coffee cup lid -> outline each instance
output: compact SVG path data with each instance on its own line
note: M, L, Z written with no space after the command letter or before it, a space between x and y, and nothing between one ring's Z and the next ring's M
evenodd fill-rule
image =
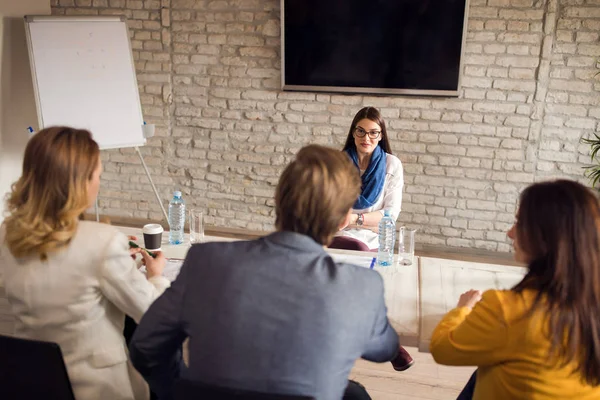
M156 234L161 233L164 231L163 227L159 224L148 224L143 226L143 233L148 234Z

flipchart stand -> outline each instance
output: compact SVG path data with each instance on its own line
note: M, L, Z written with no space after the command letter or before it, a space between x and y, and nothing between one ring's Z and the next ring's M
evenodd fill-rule
M168 215L160 198L160 196L152 180L151 175L144 160L143 156L138 146L136 146L135 149L139 157L145 172L147 176L156 198L163 214L166 223L168 224L169 220ZM144 122L143 128L143 132L146 139L153 136L155 131L155 125L151 124L145 124Z
M155 126L144 123L134 62L126 18L121 16L24 16L39 128L61 125L90 130L101 150L134 147L167 223L168 217L150 173L140 150L148 137L154 136ZM96 218L99 219L98 204L96 200Z
M135 149L138 155L147 177L155 195L157 201L160 207L164 217L167 224L169 223L168 215L163 205L159 194L153 181L151 176L139 147L136 146ZM144 124L144 134L146 138L150 137L154 135L154 125L150 125ZM95 208L96 220L98 223L100 219L99 215L99 211L98 198L96 198L95 203Z

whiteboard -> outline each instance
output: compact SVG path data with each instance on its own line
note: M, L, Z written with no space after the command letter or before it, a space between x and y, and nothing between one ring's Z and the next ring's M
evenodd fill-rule
M25 21L33 80L40 128L58 125L64 125L90 130L101 149L131 147L146 144L142 129L143 118L128 31L125 18L112 16L104 17L25 16Z

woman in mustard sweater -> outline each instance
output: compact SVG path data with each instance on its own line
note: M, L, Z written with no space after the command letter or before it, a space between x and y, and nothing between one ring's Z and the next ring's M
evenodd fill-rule
M572 181L559 180L534 184L522 193L515 223L507 234L513 241L515 259L527 265L529 270L523 280L510 290L469 291L461 295L458 305L443 318L433 333L430 349L435 360L440 364L478 366L473 396L474 400L515 399L600 399L600 208L597 198L584 186Z

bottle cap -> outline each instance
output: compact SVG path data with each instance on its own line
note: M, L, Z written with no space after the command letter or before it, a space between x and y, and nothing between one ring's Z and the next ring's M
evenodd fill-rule
M174 191L174 197L176 197L180 198L182 195L181 191Z
M384 212L384 216L391 216L391 210L387 209L385 209Z

